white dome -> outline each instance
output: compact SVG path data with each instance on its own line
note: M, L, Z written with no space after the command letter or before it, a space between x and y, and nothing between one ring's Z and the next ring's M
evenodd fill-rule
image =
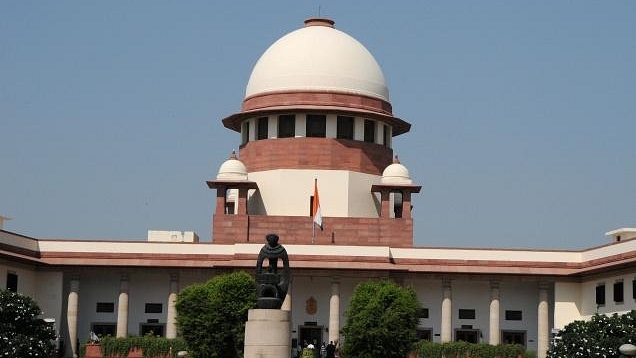
M393 163L386 167L382 174L381 182L382 184L399 185L411 185L412 183L408 169L397 160L397 156Z
M389 102L389 95L382 70L370 52L359 42L347 34L334 28L332 20L320 19L310 19L305 22L306 26L282 37L266 50L253 68L246 90L246 98L263 93L285 91L330 91L352 93L378 98Z
M237 159L233 152L232 156L221 165L218 172L216 179L219 180L247 180L248 176L246 167L241 161Z

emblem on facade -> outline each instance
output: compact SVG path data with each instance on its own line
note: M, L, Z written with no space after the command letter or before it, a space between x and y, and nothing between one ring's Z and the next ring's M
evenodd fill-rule
M316 314L317 310L317 302L315 298L313 297L311 297L307 299L306 304L306 313L312 315Z

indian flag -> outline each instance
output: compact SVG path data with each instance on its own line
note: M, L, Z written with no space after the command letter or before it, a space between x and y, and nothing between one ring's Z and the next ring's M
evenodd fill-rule
M317 184L317 179L315 179L315 183L314 194L312 212L313 219L313 223L317 225L322 231L323 229L322 218L320 205Z

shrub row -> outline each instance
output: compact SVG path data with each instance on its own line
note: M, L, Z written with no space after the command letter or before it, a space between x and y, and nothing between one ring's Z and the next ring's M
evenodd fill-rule
M528 351L521 345L508 344L492 345L480 343L476 344L458 341L457 342L435 343L425 341L421 341L416 344L415 350L418 357L427 358L517 358L521 357L526 358L535 358L534 352Z
M155 358L160 357L165 358L169 357L176 358L179 351L187 350L187 346L184 340L180 338L170 339L160 337L146 336L141 336L121 338L116 338L111 336L107 336L100 339L99 343L103 354L105 358L112 358L117 357L126 358L131 349L141 349L143 353L143 358ZM85 343L80 350L81 356L85 356Z

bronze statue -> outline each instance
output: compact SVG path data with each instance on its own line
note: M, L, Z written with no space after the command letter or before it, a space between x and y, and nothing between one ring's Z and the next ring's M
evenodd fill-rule
M290 277L290 273L288 256L284 247L278 243L279 237L275 233L266 235L267 244L262 247L258 257L256 269L256 279L257 307L263 309L280 309L287 293ZM282 259L283 269L282 273L278 273L278 260ZM266 258L268 261L268 266L266 271L263 270L263 263Z

